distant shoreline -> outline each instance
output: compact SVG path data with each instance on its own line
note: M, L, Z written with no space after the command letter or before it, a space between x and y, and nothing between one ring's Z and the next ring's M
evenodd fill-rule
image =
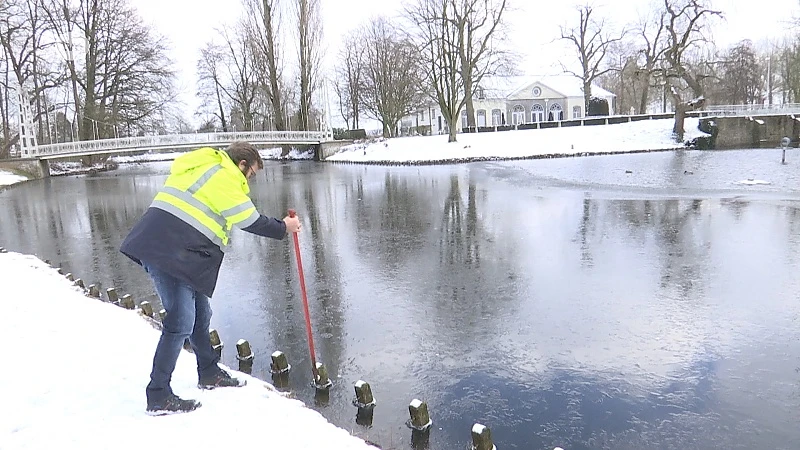
M683 150L693 150L685 146L669 148L628 150L612 151L580 152L568 153L564 152L546 153L522 156L481 156L461 158L450 158L438 160L412 160L408 161L392 160L371 160L367 161L347 160L323 160L319 162L333 164L340 164L398 166L417 166L458 164L478 162L497 161L509 161L543 159L574 158L579 157L631 154L665 152Z

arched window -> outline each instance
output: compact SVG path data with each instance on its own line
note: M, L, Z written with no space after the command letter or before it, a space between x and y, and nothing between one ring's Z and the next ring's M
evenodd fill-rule
M512 125L516 125L521 124L525 122L525 110L524 106L520 105L514 105L512 112Z
M544 108L539 104L534 104L531 109L531 121L534 122L540 122L544 121Z
M492 126L498 126L503 125L502 122L502 113L500 109L493 109L492 112Z
M485 127L486 125L486 111L481 109L482 110L477 110L476 114L477 118L477 126L480 127Z
M560 121L563 120L563 108L559 103L555 103L550 106L549 110L548 120Z
M574 106L573 109L572 118L574 119L578 119L582 117L581 108L580 106Z
M479 86L476 90L477 98L480 99L485 99L485 92L484 88L480 87Z

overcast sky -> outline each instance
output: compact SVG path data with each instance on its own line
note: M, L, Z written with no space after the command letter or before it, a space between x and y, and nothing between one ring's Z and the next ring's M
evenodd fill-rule
M179 73L183 100L190 103L187 116L191 117L198 104L194 98L195 86L195 67L200 48L211 39L219 37L214 29L235 23L242 9L239 0L131 0L144 19L168 39ZM559 25L573 26L576 15L576 5L584 5L586 1L570 0L543 1L539 0L508 0L513 9L509 16L509 34L517 52L521 53L520 72L531 74L557 71L559 57L570 63L576 58L556 38L559 33ZM800 0L713 0L713 7L724 12L726 20L714 29L715 44L723 48L743 39L759 40L779 37L787 32L789 18L800 15ZM327 65L332 65L343 35L377 15L397 16L407 0L321 0ZM635 21L639 13L647 10L651 0L597 0L592 3L598 16L607 17L621 26Z

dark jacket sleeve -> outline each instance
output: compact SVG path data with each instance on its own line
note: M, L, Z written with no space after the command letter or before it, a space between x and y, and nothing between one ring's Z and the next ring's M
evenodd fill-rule
M278 219L262 215L251 225L242 229L243 231L275 239L283 239L286 235L286 226L284 222Z

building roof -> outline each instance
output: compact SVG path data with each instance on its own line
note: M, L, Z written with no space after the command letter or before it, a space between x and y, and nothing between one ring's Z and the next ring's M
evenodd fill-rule
M583 92L582 83L580 79L574 76L565 74L559 75L540 75L518 76L500 76L484 77L478 85L484 89L486 98L507 98L518 91L531 85L537 82L561 94L566 97L583 97ZM604 97L608 98L616 96L614 94L592 83L592 95L596 97Z

